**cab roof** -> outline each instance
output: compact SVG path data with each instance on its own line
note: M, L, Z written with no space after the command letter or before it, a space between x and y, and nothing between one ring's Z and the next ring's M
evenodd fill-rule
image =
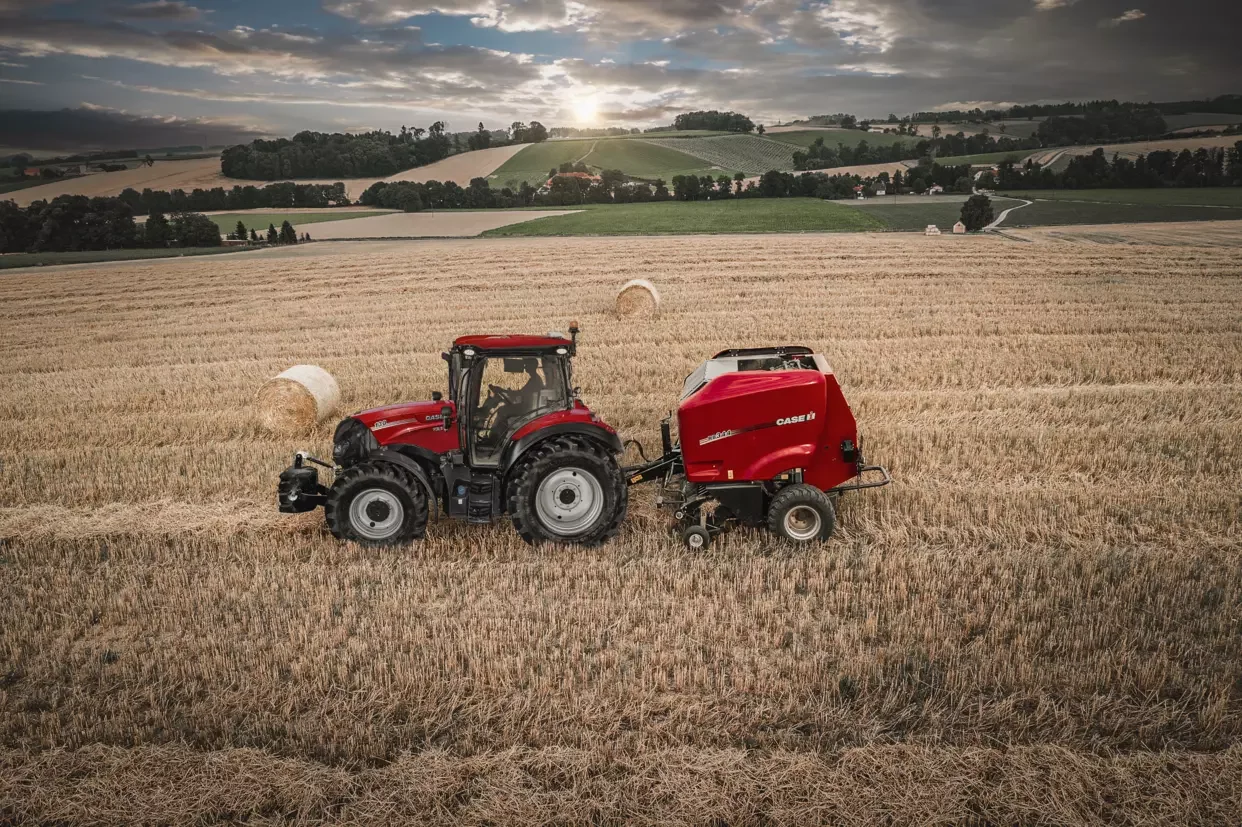
M540 336L530 335L465 335L454 340L454 348L472 347L482 351L539 350L553 350L557 348L565 348L571 346L571 341L568 337L558 334L552 334Z

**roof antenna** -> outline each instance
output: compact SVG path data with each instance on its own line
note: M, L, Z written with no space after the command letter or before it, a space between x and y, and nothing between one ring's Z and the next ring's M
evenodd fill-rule
M576 356L576 341L580 329L577 320L570 321L569 331L571 336L571 347L570 349L571 355Z

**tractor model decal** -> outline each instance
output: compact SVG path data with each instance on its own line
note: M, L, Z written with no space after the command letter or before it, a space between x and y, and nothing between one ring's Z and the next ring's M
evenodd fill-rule
M419 422L421 420L417 417L412 417L408 418L390 421L382 419L374 423L371 427L372 432L396 426ZM435 419L439 420L438 414ZM432 417L428 417L429 422Z
M700 446L745 433L767 428L811 421L816 418L816 413L812 411L801 415L780 418L772 422L762 423L741 428L725 430L714 433L698 441Z

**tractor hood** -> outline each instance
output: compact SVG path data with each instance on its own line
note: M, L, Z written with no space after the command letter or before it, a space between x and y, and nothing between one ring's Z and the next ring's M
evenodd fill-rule
M446 406L454 408L453 404L447 401L421 401L399 403L367 410L354 414L352 418L356 419L368 428L381 446L393 443L421 442L418 436L421 432L434 431L444 435L441 409Z

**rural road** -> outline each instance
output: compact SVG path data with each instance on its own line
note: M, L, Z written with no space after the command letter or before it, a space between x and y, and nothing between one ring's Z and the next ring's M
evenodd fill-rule
M999 216L990 224L984 227L984 231L993 230L999 227L1008 215L1013 211L1031 205L1033 202L1029 200L1019 199L1015 200L1023 200L1023 203L1005 210L1001 212Z

